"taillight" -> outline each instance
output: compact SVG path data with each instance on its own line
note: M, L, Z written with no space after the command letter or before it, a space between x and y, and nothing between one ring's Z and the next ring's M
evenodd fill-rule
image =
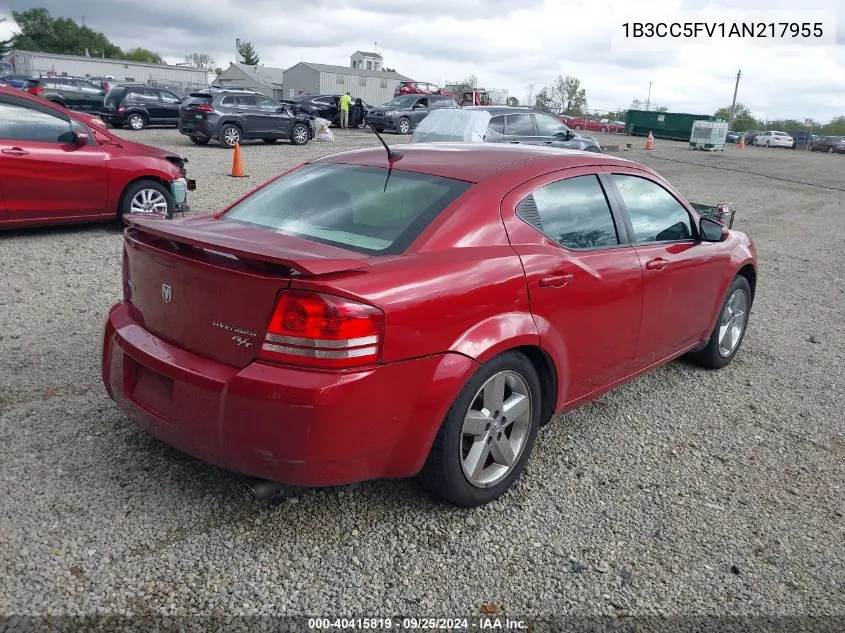
M328 294L308 291L284 291L280 296L272 317L259 355L261 359L283 363L326 368L342 368L372 364L379 361L383 339L384 313L377 308L360 302Z
M214 110L212 106L210 105L198 105L194 107L195 110L205 112L213 112Z
M123 296L124 302L132 300L132 288L131 281L129 278L129 265L127 252L124 248L122 256L122 268Z
M32 86L27 88L27 92L30 94L35 95L40 95L44 92L44 88L36 86Z
M124 113L127 109L126 107L120 107L117 109L117 113L120 114Z

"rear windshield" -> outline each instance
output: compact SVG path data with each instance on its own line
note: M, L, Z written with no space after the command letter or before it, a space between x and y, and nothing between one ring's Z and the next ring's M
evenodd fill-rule
M418 173L394 170L388 175L388 169L344 164L314 163L303 167L273 182L233 207L223 216L224 220L246 223L260 228L369 254L393 254L403 252L444 209L471 186L466 182Z

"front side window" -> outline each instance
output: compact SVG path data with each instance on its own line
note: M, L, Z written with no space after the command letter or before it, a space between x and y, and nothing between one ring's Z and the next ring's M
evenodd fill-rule
M162 91L160 94L162 102L170 104L176 104L180 102L180 100L178 96L170 92Z
M371 254L389 254L402 252L445 208L470 187L469 183L452 179L411 172L393 170L388 179L388 169L343 164L313 163L296 170L266 186L234 206L222 216L223 220L245 223L267 230Z
M256 109L258 108L256 97L251 95L249 96L236 96L236 104L239 108Z
M256 97L259 109L265 112L276 112L280 105L275 101L266 97L258 96Z
M677 199L664 188L651 180L637 176L614 174L612 177L621 195L633 228L633 240L640 243L645 242L683 241L694 239L690 215Z
M566 135L568 128L557 119L554 117L540 113L534 115L540 137L541 136L554 136L558 134Z
M601 184L595 175L585 175L570 178L552 183L537 189L519 203L516 210L519 217L565 248L574 249L592 249L618 245L620 242L610 207Z
M36 109L12 103L0 102L0 139L8 140L64 144L72 142L73 138L69 121Z

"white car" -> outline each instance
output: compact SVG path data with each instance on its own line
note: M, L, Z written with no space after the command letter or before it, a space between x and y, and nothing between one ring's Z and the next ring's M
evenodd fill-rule
M753 143L755 146L776 147L793 148L794 144L794 139L787 133L779 131L766 131L756 136Z

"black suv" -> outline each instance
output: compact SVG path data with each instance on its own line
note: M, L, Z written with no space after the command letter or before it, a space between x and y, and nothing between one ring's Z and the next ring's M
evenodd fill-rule
M457 108L458 104L453 98L445 95L431 94L408 94L399 96L379 107L372 107L367 114L367 121L379 132L386 130L395 131L400 134L408 134L428 115L431 110L441 108Z
M105 93L100 87L84 79L65 77L41 77L28 80L23 90L31 94L36 95L69 109L93 112L99 113L102 109Z
M289 139L293 145L304 145L314 136L311 121L315 117L291 104L284 104L252 91L240 89L209 90L191 93L181 106L178 127L180 133L189 136L193 143L204 146L213 138L226 148L231 148L245 140L258 139L271 144L280 139Z
M126 126L134 130L140 130L149 125L178 125L182 100L179 96L168 90L143 84L120 84L109 90L105 97L103 107L100 116L105 122L118 127Z

